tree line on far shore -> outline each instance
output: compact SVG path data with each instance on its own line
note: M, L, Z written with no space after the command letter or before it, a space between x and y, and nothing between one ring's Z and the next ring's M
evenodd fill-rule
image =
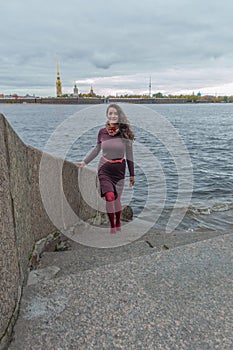
M79 92L78 97L85 98L95 97L96 98L139 98L137 99L144 98L142 99L151 98L164 98L181 99L185 99L191 102L200 101L208 101L218 103L224 102L225 103L232 103L233 101L233 96L223 96L203 95L203 96L199 93L195 95L193 92L193 94L189 94L171 95L173 94L164 95L160 92L155 93L150 96L147 94L121 94L105 96L103 95L99 95L92 92L92 94L88 93L80 93ZM72 97L72 95L65 94L61 96L64 97Z

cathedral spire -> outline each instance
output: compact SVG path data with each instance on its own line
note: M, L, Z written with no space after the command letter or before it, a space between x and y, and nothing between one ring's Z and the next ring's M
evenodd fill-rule
M57 74L56 87L56 91L57 97L61 97L62 95L62 84L60 76L59 67L58 60L58 56L56 53L56 62Z

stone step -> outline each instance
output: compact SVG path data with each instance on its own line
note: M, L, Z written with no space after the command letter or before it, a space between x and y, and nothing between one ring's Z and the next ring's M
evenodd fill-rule
M167 234L159 232L154 229L150 229L146 234L135 241L128 244L111 248L99 248L87 246L74 241L63 235L60 236L60 240L56 239L55 241L50 242L47 248L48 251L43 252L39 265L36 270L31 271L28 280L28 284L40 283L45 279L49 279L56 276L58 277L68 272L75 273L87 270L93 270L101 266L128 260L143 255L151 254L156 251L172 249L178 246L189 244L211 238L221 234L220 233L208 231L204 232L196 232L191 234L187 232L178 232L170 234ZM57 243L61 247L61 251L52 251L57 247ZM63 247L65 247L70 250L63 251Z
M114 264L123 261L132 259L132 258L148 254L153 254L156 250L156 248L152 248L147 242L143 241L137 241L130 244L115 248L109 248L101 249L90 247L85 246L78 244L71 243L72 249L67 251L55 252L43 252L38 269L35 272L50 266L57 266L60 270L56 274L56 276L60 276L66 274L69 270L69 273L76 273L81 272L87 270L93 270L101 266L105 265Z
M8 350L62 350L147 349L199 349L208 350L213 349L230 350L232 346L232 335L233 281L232 258L233 234L223 236L138 257L129 260L111 264L73 274L68 269L66 276L61 276L25 288L21 306L19 318L15 327L14 338Z

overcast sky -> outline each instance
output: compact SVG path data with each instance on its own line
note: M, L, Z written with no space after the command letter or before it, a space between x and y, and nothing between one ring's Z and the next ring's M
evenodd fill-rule
M151 75L153 93L160 91L164 93L199 92L221 95L233 93L233 2L229 0L224 1L206 0L103 0L94 1L72 0L67 1L47 0L34 1L30 0L0 0L0 28L1 32L0 47L0 93L35 94L41 96L55 96L56 66L56 52L58 53L63 92L71 93L76 80L80 92L89 92L91 83L97 94L148 93L149 80Z

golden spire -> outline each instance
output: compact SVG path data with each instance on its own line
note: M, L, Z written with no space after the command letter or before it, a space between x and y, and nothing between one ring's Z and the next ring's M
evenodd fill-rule
M57 74L56 87L56 91L57 97L61 97L62 95L62 83L60 78L59 67L58 60L58 56L56 53L56 62Z
M94 97L95 95L93 88L93 87L91 84L89 95L90 97Z

